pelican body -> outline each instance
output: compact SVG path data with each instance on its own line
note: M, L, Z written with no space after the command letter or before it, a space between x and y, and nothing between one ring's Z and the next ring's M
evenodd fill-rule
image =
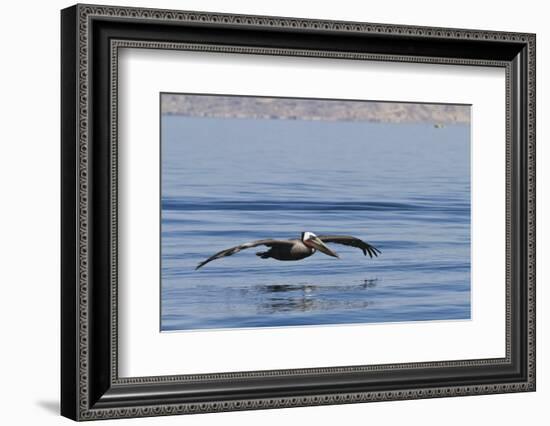
M301 239L294 239L286 240L275 243L269 244L263 244L271 248L268 251L255 253L255 254L263 259L271 258L283 261L294 261L306 258L314 254L318 250L332 257L339 257L335 252L330 249L316 236L312 233L308 232L302 234Z
M245 249L263 245L270 249L262 252L257 252L256 255L263 259L271 258L282 261L294 261L301 260L310 256L319 251L331 257L339 258L338 254L327 246L325 243L335 243L360 248L366 257L367 253L371 258L381 253L377 248L353 236L341 235L324 235L318 236L311 232L303 232L300 239L279 240L269 239L259 240L242 244L219 252L198 264L197 269L212 261L223 257L230 256Z

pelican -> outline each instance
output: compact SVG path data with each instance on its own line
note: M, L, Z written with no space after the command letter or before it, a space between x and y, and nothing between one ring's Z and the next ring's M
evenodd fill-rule
M264 245L270 249L262 252L257 252L256 255L263 259L271 258L282 261L297 261L308 257L314 254L317 250L329 256L339 258L338 254L325 245L325 243L335 243L360 248L366 257L367 253L371 258L381 253L380 250L356 237L344 235L317 235L312 232L302 232L300 239L279 240L271 239L266 239L254 241L242 244L219 252L199 263L195 269L197 270L211 261L235 254L245 249Z

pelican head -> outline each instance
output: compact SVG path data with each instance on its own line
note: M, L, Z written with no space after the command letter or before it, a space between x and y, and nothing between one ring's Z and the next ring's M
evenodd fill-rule
M323 253L333 257L339 258L339 255L324 244L322 240L317 237L313 232L302 232L302 241L305 245L309 247L320 251Z

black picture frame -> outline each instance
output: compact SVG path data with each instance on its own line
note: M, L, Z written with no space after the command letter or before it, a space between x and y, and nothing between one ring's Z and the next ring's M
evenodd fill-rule
M529 391L535 391L535 34L300 19L88 5L79 4L61 11L62 90L61 147L62 234L61 326L61 414L75 420L83 420L255 409ZM329 366L320 369L282 370L207 375L119 378L117 366L117 232L116 103L116 47L176 48L191 45L243 53L310 56L352 59L495 66L506 69L506 179L507 183L506 240L506 354L505 358L367 366Z

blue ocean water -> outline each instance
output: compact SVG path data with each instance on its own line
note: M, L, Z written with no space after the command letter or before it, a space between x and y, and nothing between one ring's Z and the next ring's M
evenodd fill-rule
M203 118L163 115L161 139L161 331L203 329L461 319L470 319L470 130L468 125L452 125L437 129L432 124L399 124L356 122L332 122L265 119ZM347 234L356 236L374 245L383 252L378 258L371 259L356 248L330 244L342 257L337 259L318 253L302 261L282 262L255 256L263 247L253 248L213 262L195 272L198 262L221 250L249 241L266 238L297 238L303 230L319 234Z

